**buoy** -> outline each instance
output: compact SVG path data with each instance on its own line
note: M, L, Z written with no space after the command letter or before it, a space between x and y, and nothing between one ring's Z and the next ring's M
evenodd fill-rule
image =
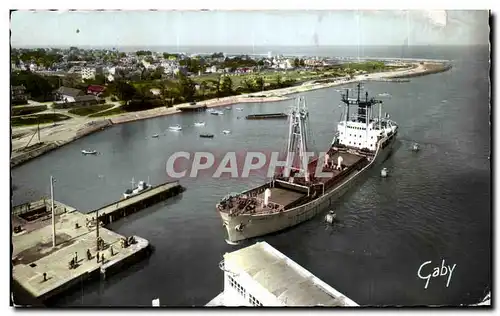
M329 211L329 212L325 217L325 221L330 224L333 224L336 218L336 215L334 211Z
M387 168L383 168L381 171L381 176L383 177L387 177L388 173L388 172Z

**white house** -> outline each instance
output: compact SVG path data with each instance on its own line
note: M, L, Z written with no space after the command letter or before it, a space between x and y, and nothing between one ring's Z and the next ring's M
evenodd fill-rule
M85 95L85 94L82 90L62 86L60 87L55 92L56 98L61 101L70 103L75 102L77 97L80 97Z
M113 82L115 80L114 75L110 73L111 74L108 74L107 78L106 78L108 82Z
M96 69L91 67L85 67L81 69L81 74L82 80L91 79L89 80L95 79L96 73Z
M224 290L210 302L206 306L289 306L360 306L340 292L330 286L265 242L259 242L255 244L224 255L224 260L218 265L224 272Z

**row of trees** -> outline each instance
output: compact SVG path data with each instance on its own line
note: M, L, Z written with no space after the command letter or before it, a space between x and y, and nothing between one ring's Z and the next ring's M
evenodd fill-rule
M17 65L19 65L21 61L24 63L34 63L40 66L50 67L55 63L61 62L63 60L63 56L61 54L52 52L48 52L43 49L30 50L24 49L22 50L11 50L11 61Z
M108 84L107 94L117 96L120 100L125 101L123 108L128 111L135 111L148 109L160 106L165 106L169 107L176 104L229 96L233 95L286 87L296 84L294 79L283 80L280 75L276 76L274 81L266 85L262 77L257 76L243 80L240 86L235 89L231 77L227 76L222 76L218 78L206 80L196 84L191 78L179 73L176 80L163 80L154 82L149 84L135 85L125 81L121 80ZM150 91L153 89L159 90L159 95L155 95Z

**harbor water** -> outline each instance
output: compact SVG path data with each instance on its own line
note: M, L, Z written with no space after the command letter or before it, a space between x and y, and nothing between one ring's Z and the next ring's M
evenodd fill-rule
M488 51L464 50L434 57L453 59L453 69L444 73L414 78L408 83L366 83L365 90L385 101L385 110L399 125L399 140L392 156L382 165L390 170L387 178L380 178L380 170L373 170L365 182L338 201L335 206L339 223L332 227L325 225L321 216L286 231L254 240L264 240L361 305L454 305L471 303L480 298L491 279L491 200L489 100L489 70ZM56 177L54 193L57 200L83 211L92 210L121 198L134 176L135 181L150 179L153 185L169 180L164 167L168 157L176 151L223 153L229 151L270 151L284 149L287 132L286 120L245 120L244 115L268 112L283 112L294 103L289 102L237 104L220 116L203 113L186 113L119 125L76 141L12 170L13 203L18 204L50 195L49 175ZM109 225L110 229L122 235L138 235L150 241L155 250L150 258L107 280L84 285L61 298L56 304L62 306L151 306L151 299L160 298L162 306L203 306L223 289L222 271L217 266L223 254L249 244L231 246L225 243L222 225L214 206L224 195L262 183L265 175L254 175L249 179L217 179L206 176L179 179L188 190L181 195ZM304 93L309 108L314 151L323 151L329 146L341 112L339 86ZM445 265L456 265L447 287L448 275L431 278L427 288L417 272L423 263L430 261L421 275L428 275L445 260ZM80 150L89 148L98 151L100 155L84 156ZM180 132L168 131L169 127L178 124L184 128ZM213 133L214 139L199 138L199 133ZM206 121L206 127L194 127L197 121ZM412 152L414 142L420 143L420 151ZM231 130L230 134L223 134L222 130ZM433 58L431 50L426 58Z

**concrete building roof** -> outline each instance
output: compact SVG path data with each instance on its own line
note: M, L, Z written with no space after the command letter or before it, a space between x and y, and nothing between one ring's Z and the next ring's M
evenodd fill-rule
M237 274L242 272L246 273L264 288L274 295L287 306L359 306L357 304L316 277L311 273L293 261L265 242L260 242L250 246L224 255L224 265L226 269Z

